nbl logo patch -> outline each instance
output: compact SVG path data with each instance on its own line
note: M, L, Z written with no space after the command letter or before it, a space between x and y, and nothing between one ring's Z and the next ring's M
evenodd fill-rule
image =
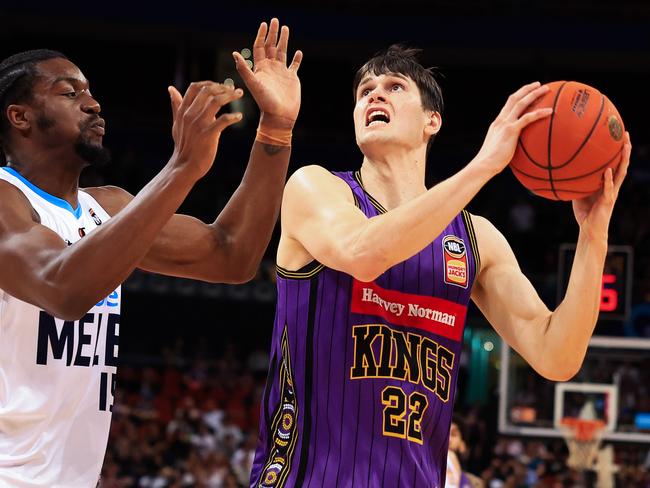
M443 238L442 242L444 261L444 279L445 283L465 288L468 286L468 271L466 247L463 240L453 235L448 235Z

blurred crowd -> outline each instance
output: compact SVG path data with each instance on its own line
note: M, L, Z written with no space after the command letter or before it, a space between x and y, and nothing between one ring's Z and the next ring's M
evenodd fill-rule
M201 358L187 362L170 350L165 351L160 365L123 365L120 370L113 412L113 421L102 476L101 488L234 488L247 487L256 445L260 403L264 387L268 357L263 350L255 350L242 357L231 344L217 360ZM476 485L488 488L514 488L533 487L554 488L594 486L595 473L579 473L566 466L568 451L563 439L547 440L502 437L495 433L496 417L482 407L461 405L458 399L456 421L462 442L452 443L463 470ZM650 488L650 452L647 446L617 444L615 454L617 488Z
M164 366L125 366L121 368L113 409L113 420L102 477L102 488L132 487L145 488L197 487L216 488L233 488L247 485L256 444L260 403L268 362L266 354L258 350L250 354L245 362L239 361L232 348L228 348L219 360L207 361L199 358L187 364L178 356L166 351Z
M547 441L498 437L493 447L488 464L478 473L486 488L521 488L525 487L544 488L585 488L608 485L598 485L596 471L579 472L568 467L566 463L568 452L563 440ZM615 449L614 464L618 467L614 477L615 487L626 488L650 488L650 458L647 447L618 445Z

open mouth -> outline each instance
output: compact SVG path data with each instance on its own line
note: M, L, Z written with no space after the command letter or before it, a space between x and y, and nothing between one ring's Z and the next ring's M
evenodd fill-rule
M382 124L388 124L390 121L390 117L387 111L383 109L379 108L375 108L368 111L366 117L366 127L376 126Z

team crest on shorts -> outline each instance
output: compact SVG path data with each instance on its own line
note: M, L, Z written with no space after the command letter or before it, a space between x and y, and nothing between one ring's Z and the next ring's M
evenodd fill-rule
M448 235L443 238L442 242L444 261L444 279L445 283L465 288L468 286L468 269L466 247L464 241L456 236L452 235Z

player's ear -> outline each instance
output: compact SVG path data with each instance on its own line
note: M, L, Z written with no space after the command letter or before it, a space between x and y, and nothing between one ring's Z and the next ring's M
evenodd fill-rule
M27 105L19 104L10 104L6 110L6 116L11 126L20 131L27 131L31 126L31 110Z
M440 131L442 125L442 121L440 113L435 111L425 111L425 134L430 137L436 134Z

